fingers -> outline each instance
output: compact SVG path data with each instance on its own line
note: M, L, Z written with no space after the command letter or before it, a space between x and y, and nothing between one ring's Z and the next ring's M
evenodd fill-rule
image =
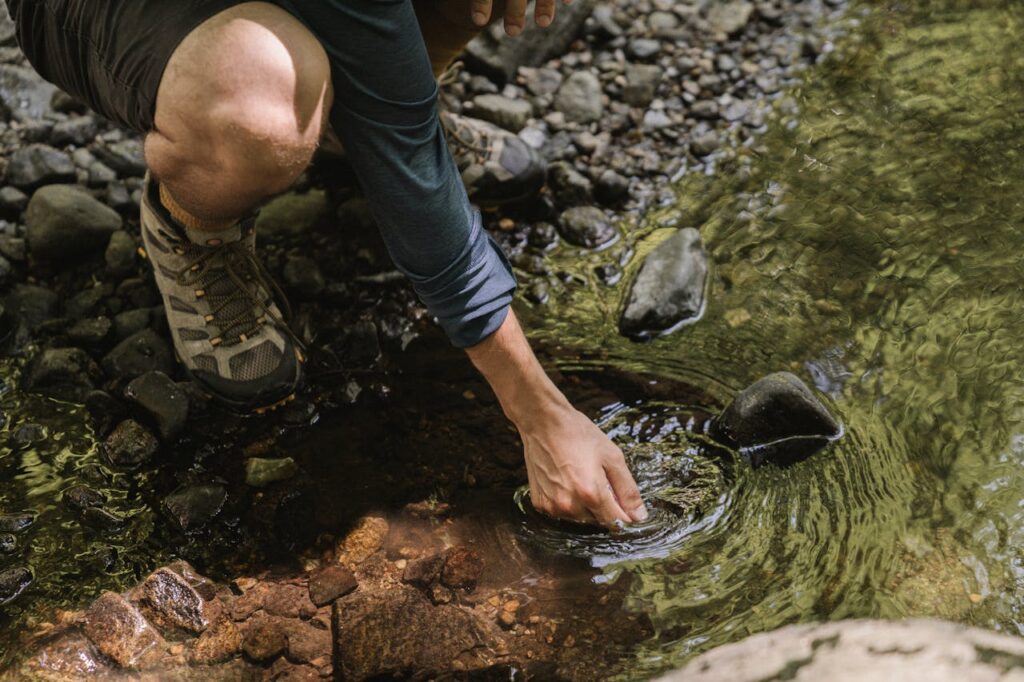
M525 20L527 5L527 0L506 0L506 6L504 23L505 30L508 35L514 37L521 33L525 24Z
M542 28L546 28L550 26L554 18L556 10L556 0L536 0L535 7L535 21L538 26Z
M641 522L647 519L648 515L646 508L634 479L627 467L620 451L615 457L605 465L605 472L620 507L628 513L629 519L633 522Z
M492 11L492 0L471 0L471 6L470 8L472 20L475 25L481 27L486 26L490 20Z

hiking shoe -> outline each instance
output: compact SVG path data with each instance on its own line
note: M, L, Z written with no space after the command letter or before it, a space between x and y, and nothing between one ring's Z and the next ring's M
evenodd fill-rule
M457 164L470 200L482 207L491 207L523 200L536 195L544 183L545 165L539 154L516 135L488 122L444 111L440 115L450 150Z
M287 309L287 302L255 254L254 213L227 229L214 232L186 229L173 220L160 202L157 183L146 177L141 209L141 231L145 248L161 293L177 356L189 375L218 401L236 409L261 411L291 398L300 380L302 356L300 344L287 325L274 298Z

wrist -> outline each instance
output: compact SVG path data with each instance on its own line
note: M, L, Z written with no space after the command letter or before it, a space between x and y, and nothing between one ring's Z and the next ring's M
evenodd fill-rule
M510 384L505 396L498 395L507 418L521 430L528 430L549 419L560 419L563 412L572 409L570 403L537 363L534 369Z

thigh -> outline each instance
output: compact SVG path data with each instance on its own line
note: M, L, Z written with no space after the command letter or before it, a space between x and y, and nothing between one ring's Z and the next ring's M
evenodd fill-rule
M198 25L218 12L237 4L239 0L60 0L9 0L19 42L30 62L42 76L83 101L97 112L124 127L141 132L152 129L157 91L164 68L177 45Z

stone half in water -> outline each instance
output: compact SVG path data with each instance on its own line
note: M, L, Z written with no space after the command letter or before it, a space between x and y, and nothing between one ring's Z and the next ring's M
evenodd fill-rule
M631 287L627 303L620 320L620 330L626 336L642 339L673 331L685 322L697 320L703 314L708 268L708 258L698 231L692 228L683 228L661 243L646 257Z
M721 443L739 450L755 467L765 463L787 465L799 462L822 449L842 435L842 426L812 391L796 376L786 371L765 376L743 390L713 423L710 435Z

